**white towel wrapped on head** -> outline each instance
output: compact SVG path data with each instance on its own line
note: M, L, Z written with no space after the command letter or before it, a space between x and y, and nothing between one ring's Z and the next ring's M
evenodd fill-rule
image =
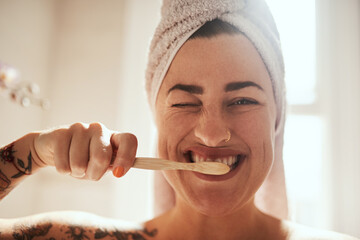
M258 207L267 213L280 218L287 218L288 214L284 170L282 155L285 112L285 101L284 66L280 43L279 36L274 20L264 0L163 0L161 15L161 20L157 28L151 43L148 64L146 72L146 89L148 96L148 100L153 112L155 112L155 104L159 89L171 63L177 52L193 33L208 21L216 19L226 22L234 26L248 38L253 44L259 53L263 60L271 78L277 109L276 129L274 163L267 179L256 194L255 202ZM164 188L166 185L160 185L156 187ZM168 195L174 194L168 191ZM170 195L166 199L171 199ZM172 203L165 208L169 208ZM164 209L164 206L158 206Z
M250 40L258 51L264 62L271 77L277 109L277 133L281 132L285 112L284 67L278 32L271 14L264 0L164 0L161 12L161 20L157 28L151 43L149 55L148 66L146 72L146 88L150 105L154 112L156 99L162 82L173 59L177 52L193 33L208 21L218 19L228 23L234 26Z

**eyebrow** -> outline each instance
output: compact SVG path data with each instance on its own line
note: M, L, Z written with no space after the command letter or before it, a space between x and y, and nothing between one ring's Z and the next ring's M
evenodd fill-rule
M250 81L245 81L241 82L233 82L226 85L224 91L225 89L225 92L235 91L241 89L248 87L255 87L259 89L260 90L264 91L262 87L254 82Z
M191 85L181 84L177 84L168 90L168 95L171 91L176 90L180 90L193 94L203 94L203 88L197 85Z
M263 88L259 85L254 82L250 81L245 81L241 82L232 82L226 85L224 89L225 92L235 91L238 90L248 87L255 87L263 91ZM168 94L172 91L177 90L181 90L187 92L191 94L203 94L203 88L200 86L196 85L176 84L168 90Z

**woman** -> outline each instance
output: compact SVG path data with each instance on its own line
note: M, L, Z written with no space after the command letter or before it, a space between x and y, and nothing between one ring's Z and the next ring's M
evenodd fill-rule
M145 223L137 225L116 221L112 221L85 214L61 213L46 214L27 218L1 221L0 239L111 239L354 239L344 235L305 228L270 216L258 210L254 203L254 195L266 178L276 157L283 125L283 98L282 89L283 73L281 56L271 22L260 22L269 16L263 1L170 1L164 3L162 20L152 43L147 79L147 88L158 131L158 153L161 158L182 162L220 161L229 165L232 171L222 176L207 175L186 171L165 171L164 176L175 191L176 204L171 210ZM39 133L31 133L1 149L1 197L5 196L20 180L46 166L55 166L58 171L79 178L98 180L111 166L112 153L117 150L112 166L114 175L121 178L133 164L136 155L137 141L135 135L110 131L100 124L78 124Z

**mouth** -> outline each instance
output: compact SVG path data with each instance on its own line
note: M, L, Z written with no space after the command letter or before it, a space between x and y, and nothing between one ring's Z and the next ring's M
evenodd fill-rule
M194 163L203 162L219 162L227 165L230 167L230 171L234 170L245 157L245 155L240 154L234 155L210 157L201 155L192 151L188 151L185 155L188 162Z

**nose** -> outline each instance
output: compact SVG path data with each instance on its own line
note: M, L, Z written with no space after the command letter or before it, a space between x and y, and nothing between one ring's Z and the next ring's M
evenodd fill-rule
M220 112L214 111L209 112L203 112L199 117L198 122L195 128L194 133L197 138L205 145L211 147L215 147L223 145L230 140L230 131L227 126L224 116Z

